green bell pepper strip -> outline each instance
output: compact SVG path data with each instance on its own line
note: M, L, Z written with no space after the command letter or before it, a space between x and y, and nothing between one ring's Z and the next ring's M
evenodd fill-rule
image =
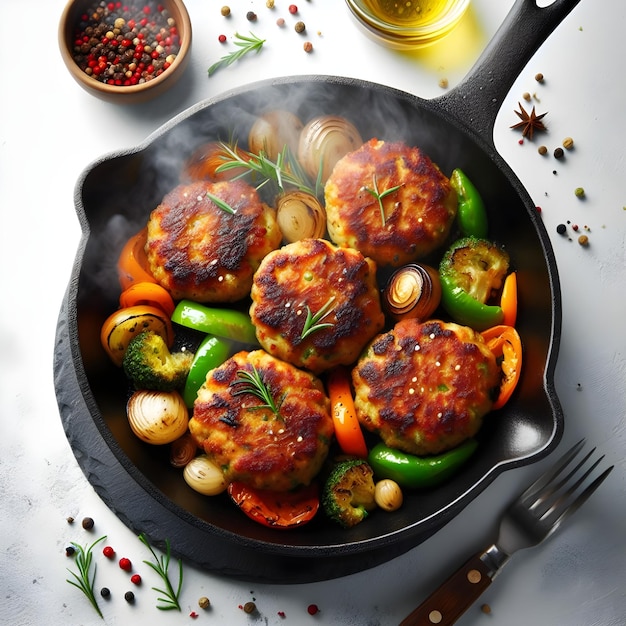
M195 353L185 384L182 395L185 403L188 408L192 408L200 388L205 381L208 372L225 362L231 354L233 341L212 335L207 335L202 341Z
M258 345L255 328L248 314L237 310L207 307L189 300L181 300L177 305L171 317L171 321L183 326L210 334L247 344Z
M387 478L393 480L402 487L413 489L434 487L442 483L454 475L460 468L472 455L478 447L478 443L475 439L470 438L455 448L439 455L423 457L415 456L387 446L383 443L376 444L369 452L368 461L378 479Z
M502 308L498 305L488 305L481 302L457 285L453 277L440 272L441 294L441 303L444 309L452 315L457 323L468 326L476 330L481 331L496 325L502 324L504 315Z
M458 201L457 222L463 236L473 236L482 238L487 237L488 231L488 221L487 212L482 198L478 190L462 170L456 168L452 173L450 177L450 184L456 192Z

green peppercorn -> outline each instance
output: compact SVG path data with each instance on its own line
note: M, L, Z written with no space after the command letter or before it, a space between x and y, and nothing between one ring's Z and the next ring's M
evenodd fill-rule
M231 10L229 6L222 6L221 11L221 15L225 17L227 17L231 14Z
M577 187L574 192L577 198L582 198L586 195L585 194L584 188L581 187Z
M254 613L256 610L256 605L253 601L249 601L244 604L243 609L245 613L250 614Z
M206 609L210 607L210 601L208 597L204 596L199 599L198 604L201 608Z
M538 147L538 153L543 156L544 155L546 155L548 151L546 146L542 145Z
M570 137L566 137L563 141L562 144L564 148L569 150L573 148L574 144L574 140Z
M589 242L589 239L587 235L580 235L578 238L578 243L582 246L587 246Z
M297 33L301 33L305 31L306 28L304 22L300 21L299 21L295 24L294 28Z

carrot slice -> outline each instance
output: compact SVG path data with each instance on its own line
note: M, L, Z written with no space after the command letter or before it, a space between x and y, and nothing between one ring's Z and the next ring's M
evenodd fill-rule
M348 371L343 368L336 368L329 373L327 381L327 389L331 404L331 410L337 442L344 453L356 457L366 458L368 454L366 443L357 417L351 390Z
M120 307L123 308L139 305L145 305L152 306L162 309L170 318L175 310L175 303L169 292L157 283L143 281L134 283L124 290L120 296Z
M118 259L117 267L119 280L122 290L125 290L133 284L139 282L150 282L155 283L156 281L150 272L145 251L145 246L147 238L147 228L144 228L129 239L123 248Z

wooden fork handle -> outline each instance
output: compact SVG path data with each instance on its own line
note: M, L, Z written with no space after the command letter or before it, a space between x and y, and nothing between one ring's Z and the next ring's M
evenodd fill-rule
M455 623L460 616L473 604L491 583L492 579L489 567L480 559L482 553L478 553L471 558L449 578L428 598L401 622L400 626L428 626L432 625L447 626Z

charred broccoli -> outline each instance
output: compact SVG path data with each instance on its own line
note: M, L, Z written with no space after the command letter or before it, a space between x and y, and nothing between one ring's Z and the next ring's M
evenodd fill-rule
M325 483L322 495L322 506L327 516L347 529L359 523L376 507L375 498L375 487L372 469L364 459L352 459L341 462L334 467Z
M491 303L499 292L509 270L510 259L508 253L501 247L488 240L469 236L458 240L446 251L439 268L439 273L442 290L442 305L456 322L481 330L502 323L503 313L499 305Z
M130 341L123 359L123 370L137 389L169 391L182 387L185 383L194 355L190 352L170 352L169 348L161 335L152 331L144 331Z

